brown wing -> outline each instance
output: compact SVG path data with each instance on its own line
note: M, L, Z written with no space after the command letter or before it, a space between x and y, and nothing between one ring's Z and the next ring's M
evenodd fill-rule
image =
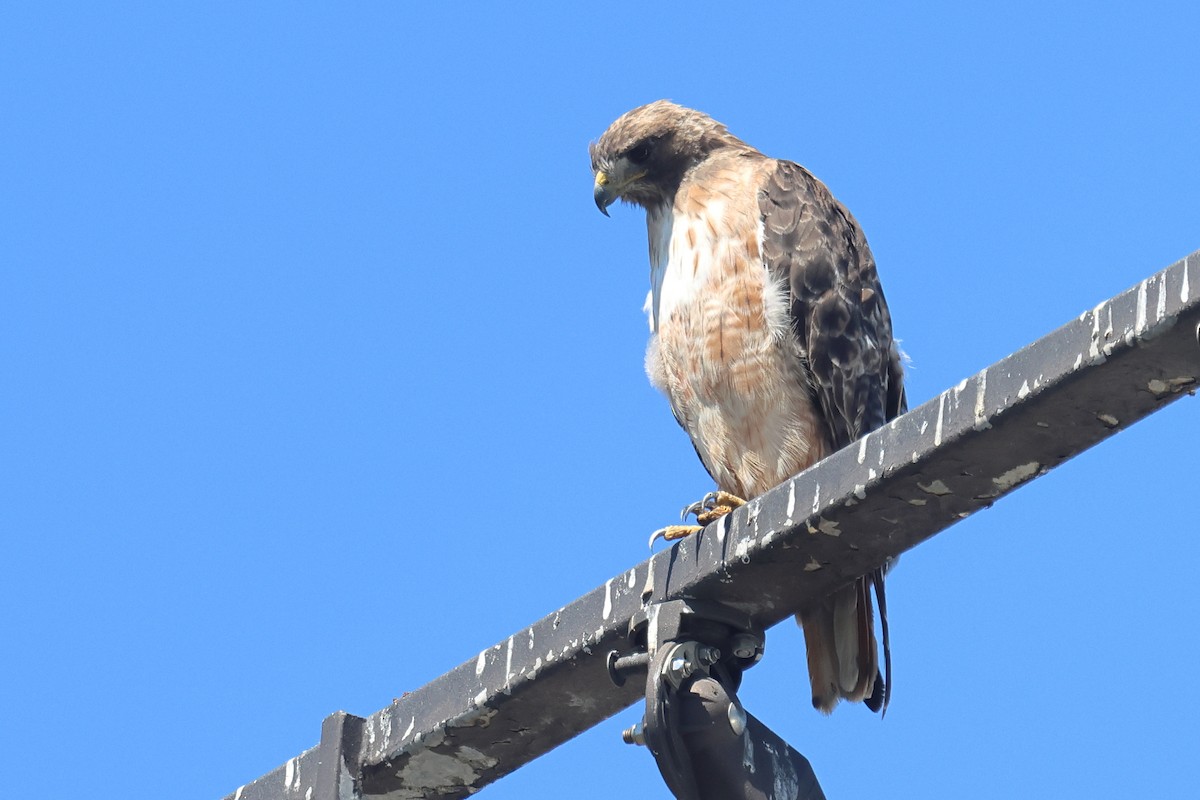
M793 327L811 380L810 387L824 417L832 451L844 447L906 410L898 351L893 342L890 316L871 252L856 220L825 186L798 164L778 160L767 170L758 198L764 226L764 259L771 274L789 287Z
M831 452L844 447L906 410L899 354L893 340L890 316L867 240L851 214L821 183L803 168L791 162L777 161L767 167L758 197L764 227L763 256L772 276L789 288L791 322L812 394L823 417ZM883 567L798 614L805 631L814 706L828 712L840 697L864 701L872 710L886 710L892 681L889 637ZM868 585L873 585L878 599L883 640L885 677L878 674ZM846 657L854 666L847 673Z

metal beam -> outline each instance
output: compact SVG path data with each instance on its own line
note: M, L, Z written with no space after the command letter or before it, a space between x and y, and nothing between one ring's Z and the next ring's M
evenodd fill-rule
M328 800L386 795L388 799L467 796L637 701L643 688L638 680L614 688L604 667L607 651L623 646L629 620L646 604L677 598L710 599L745 610L763 629L783 620L803 605L909 549L1184 394L1193 394L1200 379L1200 252L1196 252L952 388L687 539L641 563L364 720L339 713L325 722L322 743L228 796L234 800Z

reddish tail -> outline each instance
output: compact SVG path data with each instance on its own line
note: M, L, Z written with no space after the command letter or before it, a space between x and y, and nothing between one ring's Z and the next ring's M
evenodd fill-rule
M805 633L813 707L829 714L840 699L864 703L874 711L886 711L891 680L890 652L882 569L838 590L796 616ZM873 611L870 593L872 585L879 600L884 649L886 679L879 672L878 649L874 628Z

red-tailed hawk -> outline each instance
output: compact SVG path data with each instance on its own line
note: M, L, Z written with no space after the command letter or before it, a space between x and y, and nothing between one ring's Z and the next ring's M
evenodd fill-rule
M645 365L652 383L667 395L673 412L721 493L694 507L705 522L746 498L757 496L905 411L900 358L873 258L857 221L820 181L796 163L765 157L703 113L659 100L621 115L591 148L595 202L603 213L618 197L646 209L652 284L646 304L651 330ZM875 711L886 707L889 691L879 669L870 590L874 582L883 618L885 663L889 668L882 569L847 586L797 615L805 634L813 706L828 714L841 698L864 702ZM667 536L685 535L696 527L672 526Z

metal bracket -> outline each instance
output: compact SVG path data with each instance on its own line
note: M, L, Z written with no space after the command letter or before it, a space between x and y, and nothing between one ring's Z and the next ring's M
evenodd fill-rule
M637 650L624 656L613 650L608 657L610 676L619 686L634 672L646 671L646 705L643 721L623 733L626 742L648 746L668 787L679 800L715 800L719 798L743 798L747 800L825 800L809 762L743 709L736 695L743 671L762 659L765 639L746 613L713 603L679 600L654 605L631 620L629 636Z
M360 771L359 764L364 718L339 711L326 717L322 724L321 740L317 750L319 755L317 775L310 800L357 800L359 796L357 781Z

